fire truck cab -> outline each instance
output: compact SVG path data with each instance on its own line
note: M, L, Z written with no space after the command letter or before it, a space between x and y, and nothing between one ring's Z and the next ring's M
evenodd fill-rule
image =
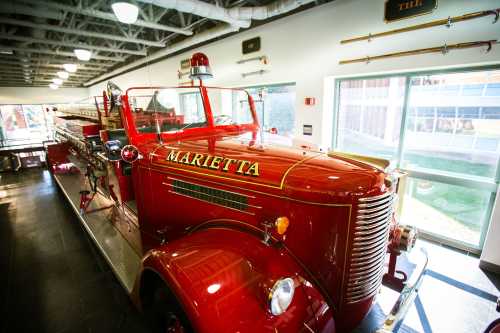
M395 217L398 183L397 174L387 171L385 162L334 153L329 154L267 143L273 135L261 132L252 97L242 89L206 87L202 81L211 75L208 58L198 52L191 59L191 75L200 83L178 87L133 87L123 92L110 82L101 104L97 103L100 133L75 137L67 127L59 129L59 143L48 147L48 160L56 180L72 204L84 226L103 253L134 302L141 309L155 330L173 332L347 332L359 324L368 312L384 279L403 293L381 330L388 333L397 325L418 289L423 268L410 283L404 274L396 276L396 256L414 246L415 230L397 224ZM390 258L387 272L386 257L389 252Z

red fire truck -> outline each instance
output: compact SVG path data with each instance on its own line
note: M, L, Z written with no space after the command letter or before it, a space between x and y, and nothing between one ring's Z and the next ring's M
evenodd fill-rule
M402 293L379 331L388 332L398 325L418 289L425 262L407 280L407 274L396 269L396 257L414 245L415 234L412 228L396 224L395 213L398 185L398 173L388 171L384 161L337 153L326 153L271 144L273 135L261 132L253 98L245 90L207 87L202 81L211 75L208 58L199 52L191 58L191 75L200 83L177 87L133 87L124 92L110 82L101 100L96 97L94 110L68 105L57 106L57 144L47 146L48 161L55 179L75 209L83 225L104 255L124 287L155 329L170 332L347 332L359 324L368 312L384 280Z

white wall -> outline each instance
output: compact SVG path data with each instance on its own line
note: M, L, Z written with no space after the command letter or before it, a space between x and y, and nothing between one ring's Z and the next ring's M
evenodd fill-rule
M296 134L299 139L311 140L316 144L326 146L331 144L331 133L333 89L326 89L325 78L333 76L344 76L401 71L413 71L425 69L500 63L500 45L495 45L491 53L485 54L482 49L455 50L445 56L441 54L422 55L377 61L367 64L338 65L339 59L354 58L385 53L468 41L500 39L500 22L493 26L491 17L456 24L450 29L439 27L387 37L369 42L340 45L341 39L397 28L455 15L498 7L498 0L440 0L438 7L432 14L387 24L383 22L384 0L338 0L198 48L209 56L216 77L206 84L228 86L247 86L267 83L296 82L297 87L296 112ZM180 60L188 57L195 51L191 51L111 79L124 89L132 86L147 85L175 85L179 82L176 75ZM267 74L241 78L243 67L235 62L243 58L241 52L241 41L260 35L262 42L262 54L268 56L270 70ZM301 137L302 124L313 124L313 137ZM90 87L91 95L100 94L105 82ZM304 97L316 97L316 106L304 106Z
M496 265L499 270L500 268L500 189L498 189L496 197L496 202L494 206L490 226L486 238L485 243L481 257L481 261Z
M49 88L39 87L34 87L30 88L26 87L0 87L0 104L30 104L53 103L60 103L76 101L89 97L89 88L60 88L56 90L53 90Z

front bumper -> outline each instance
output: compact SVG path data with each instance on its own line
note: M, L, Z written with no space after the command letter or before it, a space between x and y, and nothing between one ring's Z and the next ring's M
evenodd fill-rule
M390 311L381 327L380 327L374 332L379 333L391 333L398 329L406 314L416 297L419 289L424 277L428 262L428 256L425 249L421 248L420 250L422 253L423 257L417 265L413 273L405 284L397 300Z

